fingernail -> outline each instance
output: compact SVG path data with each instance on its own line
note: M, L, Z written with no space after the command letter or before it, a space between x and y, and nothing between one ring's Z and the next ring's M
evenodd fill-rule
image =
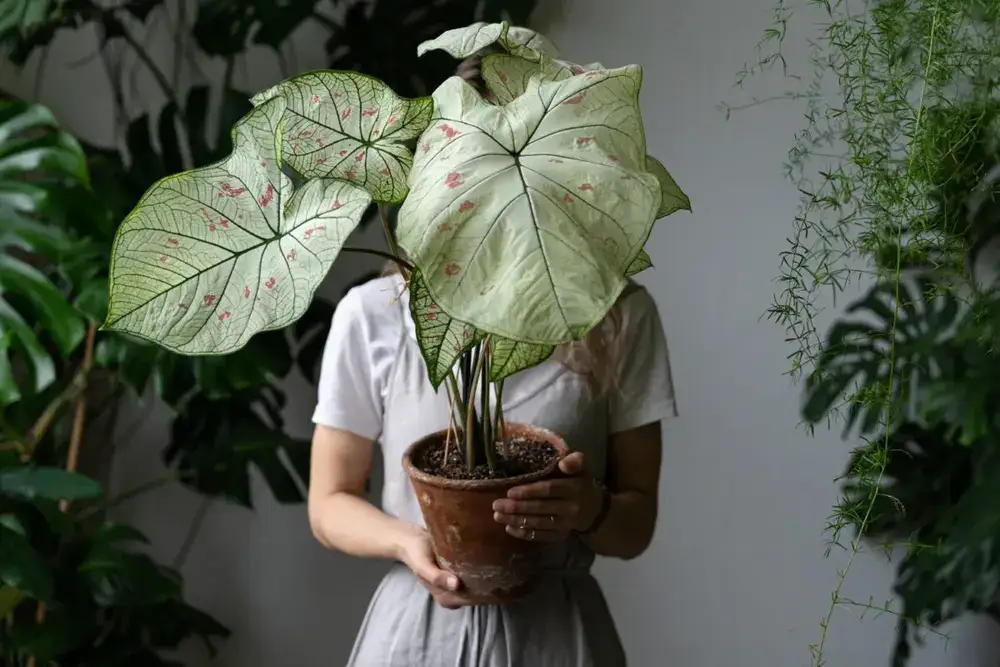
M458 589L459 584L458 579L454 577L450 577L447 581L447 587L453 591Z
M501 519L501 515L499 512L495 512L494 515L494 520L499 522Z
M500 501L498 500L493 503L492 508L495 512L500 510Z

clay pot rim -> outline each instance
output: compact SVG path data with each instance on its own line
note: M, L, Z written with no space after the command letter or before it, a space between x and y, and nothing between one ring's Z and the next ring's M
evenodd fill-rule
M485 491L509 488L548 478L556 471L559 461L569 453L569 449L562 437L545 428L508 421L506 428L535 436L556 448L557 457L543 469L522 475L500 479L472 480L461 480L436 476L419 469L413 462L412 458L415 453L432 442L446 437L447 429L428 434L411 444L404 452L402 463L410 478L433 487L457 490L470 490Z

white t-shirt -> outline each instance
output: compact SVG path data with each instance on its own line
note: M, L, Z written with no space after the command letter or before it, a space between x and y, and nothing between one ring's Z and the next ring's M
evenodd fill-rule
M390 513L419 523L419 511L400 461L405 449L420 437L447 428L449 408L446 390L433 391L418 348L407 295L399 275L374 280L350 290L336 309L323 359L314 422L380 441L385 461L384 509ZM673 417L676 412L667 345L655 302L644 288L632 284L616 306L621 322L614 357L614 386L603 396L596 396L588 380L553 358L506 380L503 395L505 419L545 427L563 436L570 448L584 452L589 473L603 477L609 435Z

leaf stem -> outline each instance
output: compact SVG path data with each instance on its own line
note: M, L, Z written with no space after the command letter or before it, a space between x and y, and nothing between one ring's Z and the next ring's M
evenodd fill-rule
M354 247L345 247L341 248L343 252L352 252L382 257L397 264L402 269L409 271L413 271L413 265L401 258L390 253L383 251L374 249Z
M383 229L389 249L393 256L397 258L400 257L399 252L391 231L388 216L388 207L384 204L378 204L378 210Z
M475 392L482 374L485 356L480 346L476 348L477 354L475 369L469 387L470 398L467 409L465 435L466 457L467 470L471 473L475 466L477 458L476 450L478 430L475 423L476 411L474 404L475 398Z

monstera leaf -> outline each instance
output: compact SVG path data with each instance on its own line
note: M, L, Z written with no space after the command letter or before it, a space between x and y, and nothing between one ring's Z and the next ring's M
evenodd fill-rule
M491 105L459 77L447 80L434 94L435 118L421 138L410 180L411 192L399 212L398 241L421 271L432 300L452 317L489 333L523 342L552 346L579 338L604 317L626 284L625 271L642 250L661 204L661 188L657 178L646 170L645 140L638 105L641 71L636 65L620 69L597 71L556 82L531 81L531 92L504 106Z
M931 279L923 277L913 283L889 281L874 286L864 298L851 305L846 311L851 317L838 321L831 328L815 369L807 381L803 418L808 424L816 424L842 405L846 393L851 393L844 426L845 437L859 421L861 434L869 434L879 426L887 406L892 414L892 424L896 423L900 414L908 411L911 401L909 389L914 382L925 383L943 374L949 377L953 359L953 330L959 314L959 301L953 293L940 290ZM857 382L861 389L853 391Z
M513 54L528 59L538 59L542 57L558 57L558 51L554 45L541 34L527 28L513 27L504 22L488 24L483 22L478 22L465 27L446 31L436 38L420 44L417 51L418 57L432 50L441 50L458 59L464 59L476 54L485 48L497 44Z
M61 222L64 212L60 206L59 195L71 188L84 189L88 184L86 161L78 143L69 135L59 130L56 120L45 107L17 101L0 102L0 406L18 400L24 390L38 392L49 386L55 379L55 364L34 326L38 324L50 336L63 356L70 354L83 338L83 321L48 276L14 254L13 248L23 257L37 254L55 260L67 254L71 248L70 240L53 222ZM12 359L16 355L23 363L28 376L19 383L14 376Z
M258 331L283 327L300 317L336 255L370 203L370 194L347 181L314 179L293 193L290 181L281 171L279 146L286 103L279 96L255 108L233 128L233 153L220 163L164 179L155 184L119 228L112 257L109 313L105 327L153 340L168 349L185 354L220 354L239 349Z
M305 177L337 177L357 183L371 193L376 202L401 202L407 193L406 181L414 158L404 143L419 136L428 125L433 108L430 97L410 100L398 97L390 88L377 79L353 72L322 71L304 74L288 80L254 97L253 102L256 106L279 96L286 102L283 149L288 164Z

